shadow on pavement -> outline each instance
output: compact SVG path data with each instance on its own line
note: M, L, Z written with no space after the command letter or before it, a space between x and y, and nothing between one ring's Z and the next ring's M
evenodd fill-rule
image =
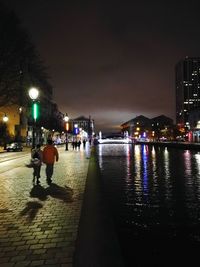
M56 198L63 201L64 202L72 202L73 200L73 189L70 189L72 188L66 186L62 187L54 183L52 183L48 186L50 187L45 188L40 185L34 185L30 192L30 197L37 198L41 201L43 201L47 200L47 197L50 196L54 198ZM21 216L28 216L28 221L32 221L36 215L39 209L43 207L44 206L40 203L36 201L30 201L26 203L26 206L20 213Z
M71 202L73 201L72 197L73 195L73 191L70 187L64 186L66 187L62 187L54 183L51 183L49 187L44 190L46 190L46 194L51 196L52 197L59 199L65 202Z
M43 207L44 206L40 203L36 201L34 201L30 202L32 201L28 202L27 201L26 206L20 213L21 216L27 216L27 220L30 222L34 219L39 209Z
M40 199L41 201L45 201L47 198L47 193L45 188L40 185L34 185L30 192L30 196L33 197Z
M34 198L37 198L42 201L45 201L47 198L49 196L62 200L65 202L72 202L73 190L69 187L66 186L62 187L54 183L52 183L48 186L50 187L45 188L40 185L34 185L30 192L30 196Z

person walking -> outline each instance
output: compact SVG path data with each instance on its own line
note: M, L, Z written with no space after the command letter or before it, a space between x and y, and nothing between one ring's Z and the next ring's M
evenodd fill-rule
M72 140L72 148L74 151L75 147L75 142L76 141Z
M59 158L59 156L57 148L53 145L53 141L50 139L48 140L47 141L47 145L44 147L43 152L43 161L46 165L46 173L47 183L50 184L51 184L52 180L51 180L53 173L54 165L55 161L57 162Z
M77 146L80 151L81 141L80 139L77 143Z
M37 184L41 183L40 182L39 180L41 176L40 175L41 167L43 159L43 153L41 149L41 145L39 144L37 144L36 147L31 150L31 155L33 166L33 182L35 185L35 179L37 179Z
M65 150L68 151L68 145L69 141L67 135L66 137L65 146Z
M84 138L83 143L83 147L85 150L86 144L86 140Z

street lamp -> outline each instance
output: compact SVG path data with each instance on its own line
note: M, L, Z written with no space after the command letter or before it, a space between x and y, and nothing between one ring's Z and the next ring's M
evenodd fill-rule
M37 88L31 88L29 91L29 96L33 101L37 99L39 95L39 92Z
M69 117L67 113L66 113L64 117L64 121L66 122L66 130L68 130L69 124L68 125L69 119Z
M6 123L9 119L5 113L3 117L3 122L5 122Z
M67 112L64 117L65 124L66 136L66 149L64 150L68 151L68 137L69 123L69 118Z
M32 146L35 147L35 135L36 121L38 117L39 109L39 108L38 104L36 100L38 99L39 94L39 90L36 88L31 88L29 91L29 97L31 98L32 102L32 113L33 121L32 138Z
M7 143L6 141L7 137L7 130L6 123L7 123L9 119L7 115L6 114L5 112L4 115L2 119L2 120L4 124L2 129L3 133L1 133L4 138L3 137L4 141L4 151L6 148L6 144L7 146L6 142ZM2 111L1 113L3 113Z

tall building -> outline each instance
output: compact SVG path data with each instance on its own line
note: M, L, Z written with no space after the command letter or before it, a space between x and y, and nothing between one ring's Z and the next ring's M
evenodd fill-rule
M195 109L200 107L200 58L198 57L186 57L185 59L181 60L177 63L175 68L176 82L176 121L177 125L181 128L183 128L187 127L188 123L188 118L189 112Z

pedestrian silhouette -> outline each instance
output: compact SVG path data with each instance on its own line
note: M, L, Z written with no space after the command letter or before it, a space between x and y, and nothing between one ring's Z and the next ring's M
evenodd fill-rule
M72 142L72 147L74 151L75 148L75 144L74 139Z
M37 146L31 150L31 158L33 169L33 183L35 183L35 179L37 179L37 184L41 183L40 182L39 180L40 178L40 174L41 168L43 157L43 153L41 149L41 145L39 144L37 144Z
M80 139L77 143L77 146L80 151L81 141Z
M69 141L67 137L66 136L65 146L65 150L68 151L68 145Z
M86 144L86 140L84 138L83 143L83 147L85 150Z
M77 148L78 144L77 140L75 140L74 145L75 151Z
M48 140L47 141L47 145L44 147L43 152L43 161L46 165L46 173L47 183L49 184L53 181L51 180L53 173L55 160L57 162L59 158L58 152L57 148L53 145L53 141L50 139Z

